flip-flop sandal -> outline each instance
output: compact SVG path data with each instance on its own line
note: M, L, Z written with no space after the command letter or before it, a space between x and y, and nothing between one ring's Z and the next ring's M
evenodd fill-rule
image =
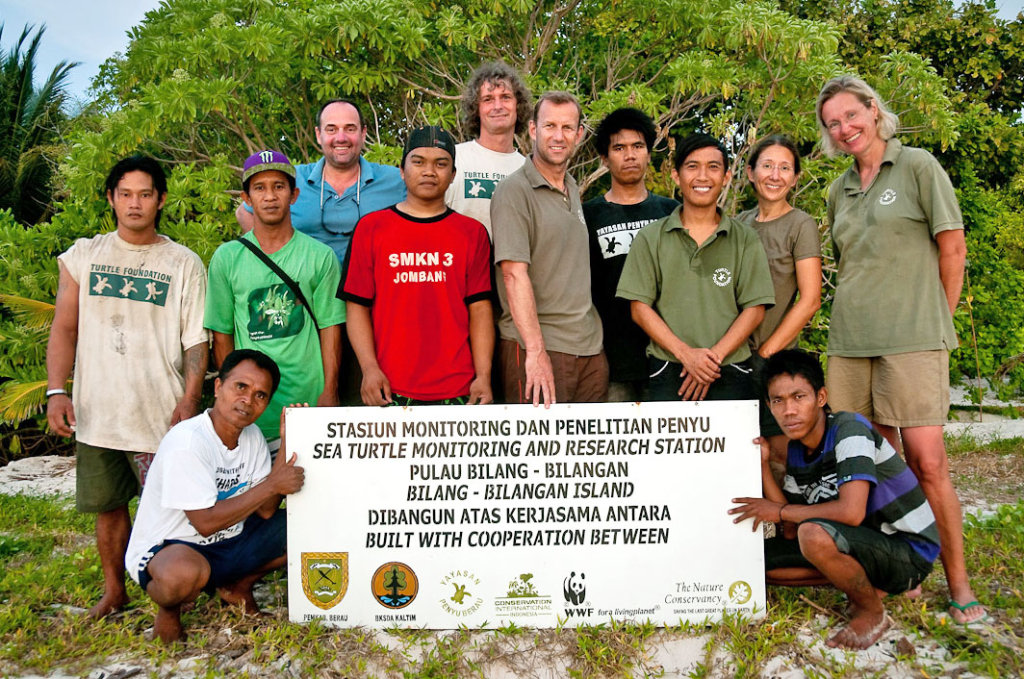
M962 605L951 599L948 601L948 609L956 609L962 613L966 613L967 609L975 607L982 607L983 605L979 601L975 600ZM956 619L950 612L950 617L954 622L958 622L959 624L968 625L985 622L989 620L989 615L987 611L984 611L983 615L976 619L962 622L956 620Z

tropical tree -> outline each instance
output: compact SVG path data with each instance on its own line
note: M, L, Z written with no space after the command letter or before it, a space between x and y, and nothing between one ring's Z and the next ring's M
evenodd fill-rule
M61 61L42 84L37 87L34 82L37 55L46 26L40 27L31 38L32 26L25 26L12 48L0 57L0 209L11 209L16 220L27 225L35 224L50 215L52 180L62 149L59 139L59 126L66 120L62 110L66 97L64 88L70 71L78 64ZM5 26L0 23L0 40Z
M361 101L370 129L369 159L397 163L405 133L415 124L432 123L458 130L457 105L466 78L481 60L501 58L522 70L534 92L566 88L580 97L588 127L615 108L629 103L655 117L659 136L651 188L671 194L667 160L677 136L699 129L721 136L734 152L734 179L723 205L729 212L750 203L742 164L747 147L764 134L786 131L808 152L798 205L823 218L826 187L849 161L822 158L815 145L814 98L825 79L859 66L846 60L847 33L843 18L823 10L804 12L766 0L441 0L166 0L133 29L128 50L105 63L95 84L97 114L79 120L59 179L68 196L45 239L27 241L26 235L0 228L0 257L12 262L0 276L0 293L41 302L52 301L56 283L55 257L77 237L113 227L101 187L108 168L121 156L142 151L163 160L170 170L169 195L161 224L162 231L208 259L221 242L236 235L234 217L241 160L259 148L276 147L298 163L314 160L320 153L313 134L314 117L322 101L341 96ZM866 76L901 113L908 141L939 151L956 148L962 138L974 139L954 98L958 91L928 60L897 43L867 48L874 60ZM11 377L10 391L40 377L41 363L23 322L0 320L0 348L25 359L18 375L12 359L0 362L0 377ZM570 168L584 188L594 193L607 181L592 145L585 145ZM821 348L827 324L827 304L809 338L811 348ZM852 15L870 1L850 1Z

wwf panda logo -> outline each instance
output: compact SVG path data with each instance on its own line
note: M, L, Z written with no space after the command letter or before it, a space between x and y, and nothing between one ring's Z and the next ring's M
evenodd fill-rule
M566 602L575 605L581 605L586 598L585 573L580 573L577 580L575 572L571 572L569 576L564 580L563 587L563 593Z

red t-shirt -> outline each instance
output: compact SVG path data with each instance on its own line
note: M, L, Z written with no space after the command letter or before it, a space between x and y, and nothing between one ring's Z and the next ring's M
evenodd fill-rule
M469 304L491 298L491 243L482 223L450 210L433 218L415 218L392 207L365 215L358 223L348 250L340 294L343 299L370 307L377 360L394 393L419 400L439 400L467 395L475 375L469 340Z

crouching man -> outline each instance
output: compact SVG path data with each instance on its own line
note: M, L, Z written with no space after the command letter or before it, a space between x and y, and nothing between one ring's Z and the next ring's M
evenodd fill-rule
M769 584L796 585L830 583L849 596L850 623L827 641L829 646L863 650L875 643L890 625L881 600L885 595L914 591L929 573L939 552L939 538L933 514L914 474L886 440L859 414L829 411L822 367L814 357L794 349L775 353L766 364L764 376L770 409L789 441L783 489L776 484L769 465L769 445L759 438L764 498L737 498L738 507L728 511L740 522L753 517L755 531L761 522L783 523L783 536L765 541L766 578Z
M215 386L215 403L211 409L172 428L162 440L150 469L126 555L126 570L160 607L154 625L154 636L167 643L183 638L180 616L181 605L195 600L202 591L216 591L225 602L244 605L246 612L259 613L251 588L265 574L286 565L286 515L278 509L283 496L299 491L304 483L304 472L287 455L283 444L273 465L266 440L254 422L263 413L280 381L280 371L271 358L256 350L235 350L224 359Z

